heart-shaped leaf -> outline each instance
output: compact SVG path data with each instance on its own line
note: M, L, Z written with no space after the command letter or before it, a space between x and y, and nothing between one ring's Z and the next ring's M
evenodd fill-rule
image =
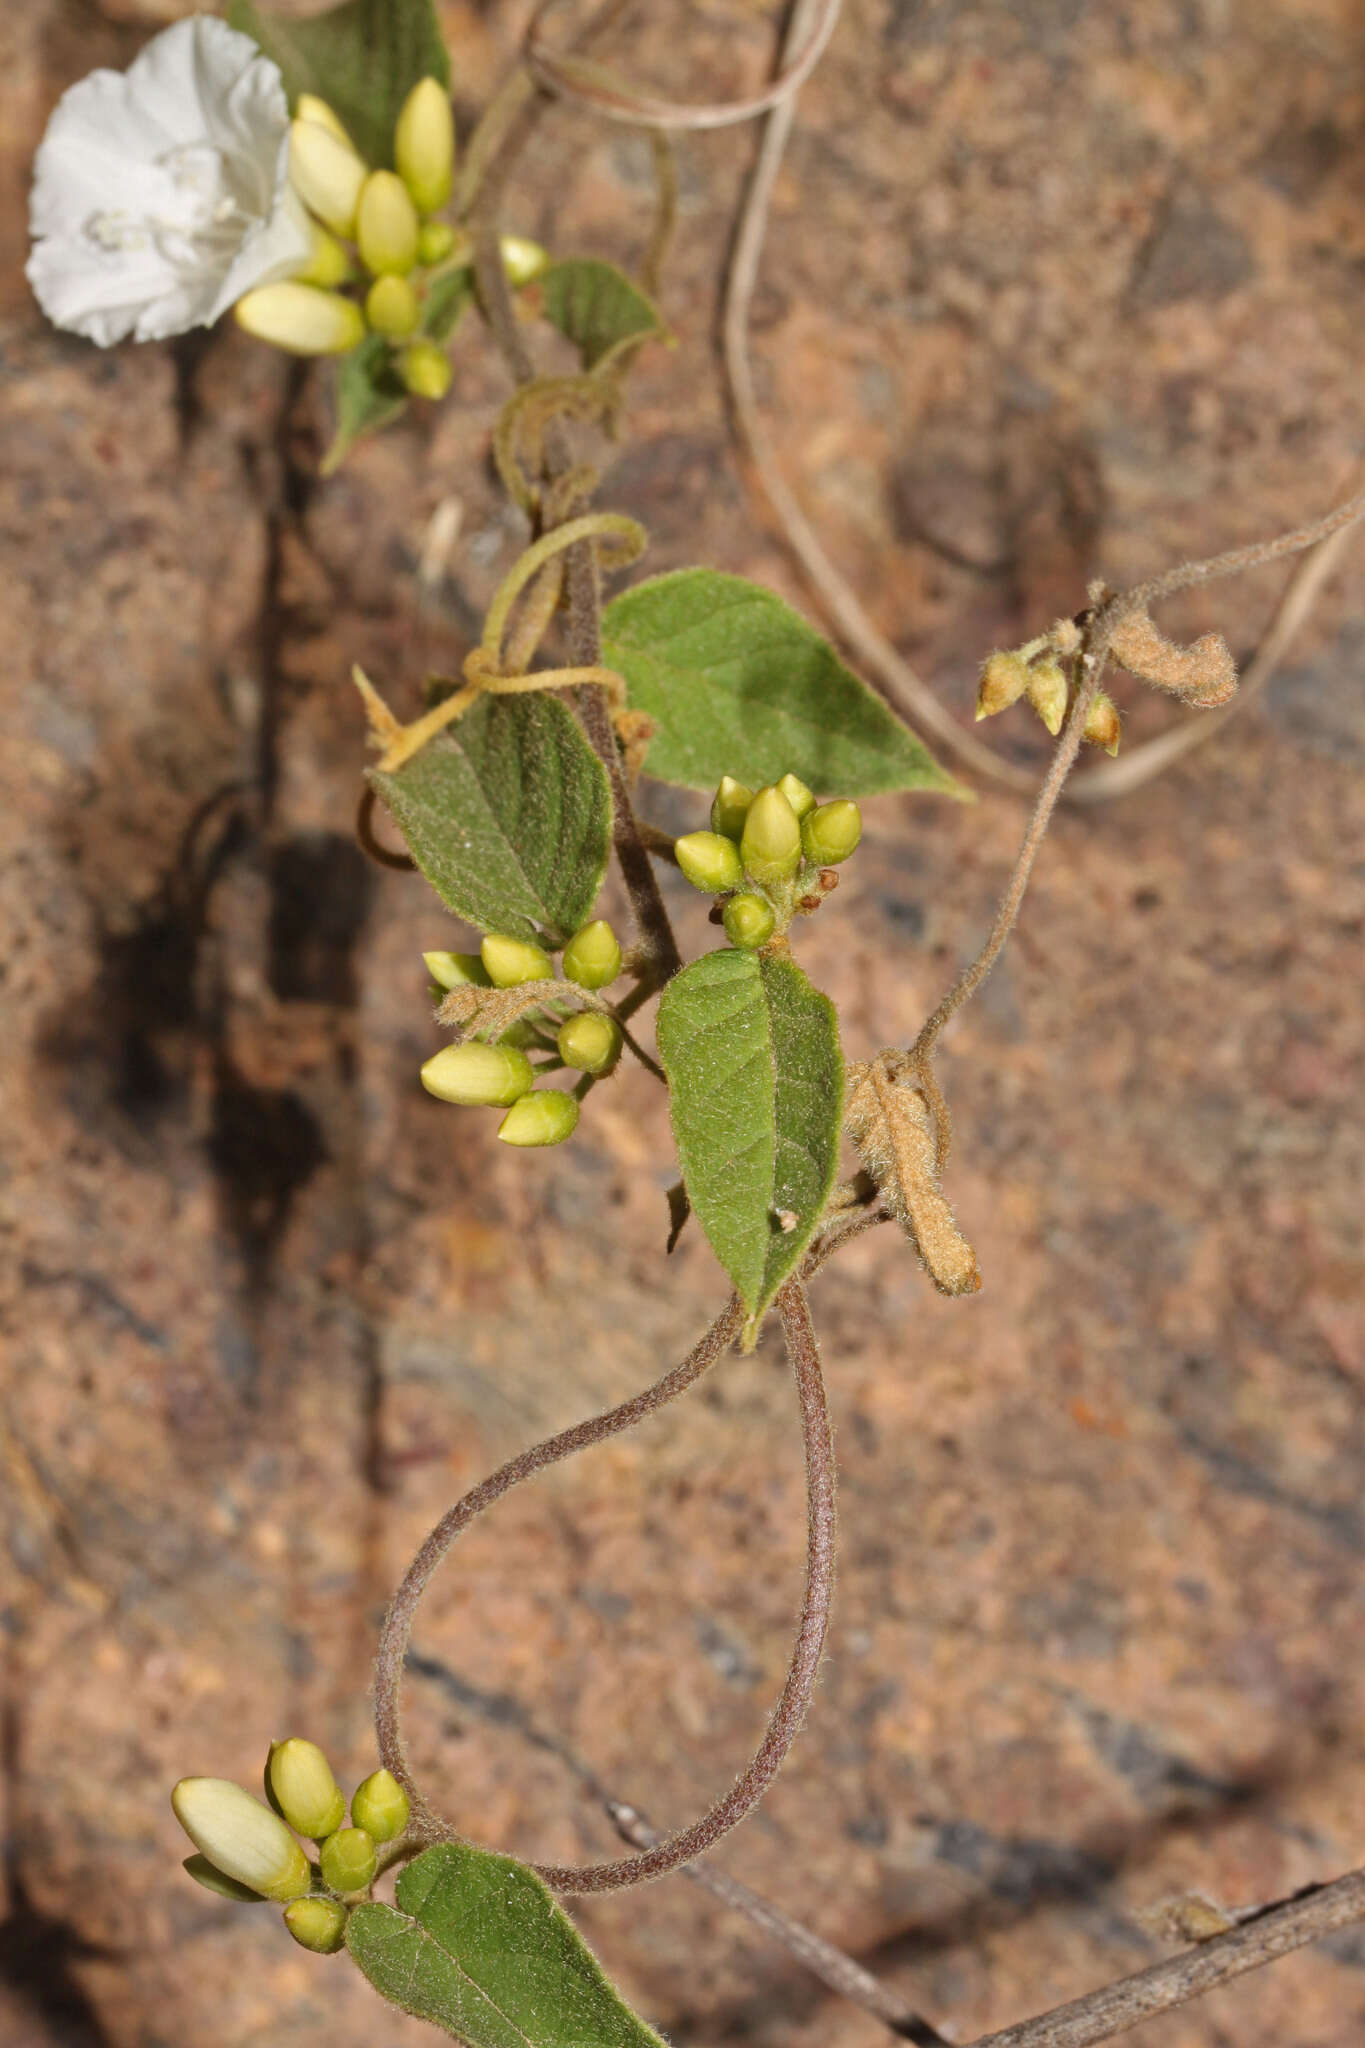
M664 2048L659 2036L629 2010L547 1888L533 1872L509 1858L462 1843L444 1843L424 1851L398 1877L396 1908L375 1901L358 1905L348 1917L346 1948L373 1986L388 2000L473 2048Z
M970 793L938 766L922 742L841 660L827 641L778 596L737 576L694 567L649 579L617 596L603 618L603 659L625 678L631 705L649 715L656 727L645 761L645 772L664 781L708 792L727 774L756 789L792 772L818 792L846 798L921 788L968 799Z
M844 1069L834 1008L789 957L736 950L716 950L682 970L665 988L658 1015L658 1048L669 1082L672 1119L687 1195L708 1240L748 1310L750 1331L801 1258L823 1213L837 1170Z
M572 258L552 263L539 280L543 313L580 351L585 369L591 370L618 346L652 336L665 337L667 330L653 301L612 264L597 259Z
M568 709L547 692L484 698L392 774L373 769L368 779L394 816L421 871L453 912L481 929L554 946L587 923L601 886L610 846L611 800L606 773Z

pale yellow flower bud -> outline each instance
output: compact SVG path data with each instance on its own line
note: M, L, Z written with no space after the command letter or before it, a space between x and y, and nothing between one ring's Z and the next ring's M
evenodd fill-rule
M402 353L399 366L404 385L413 396L435 401L443 398L450 387L453 373L450 362L442 349L431 340L415 340Z
M322 126L338 141L348 148L355 151L351 138L340 119L330 105L318 96L308 93L301 93L298 98L295 111L296 118Z
M281 1819L234 1782L208 1777L183 1778L172 1791L173 1811L196 1847L219 1872L263 1896L283 1902L308 1892L310 1881L309 1865L300 1846Z
M451 198L455 157L455 130L449 95L435 78L426 78L412 88L398 117L394 140L394 155L398 173L417 208L426 215L437 211Z
M345 1908L338 1901L317 1897L298 1899L285 1908L283 1916L287 1929L298 1944L313 1953L335 1954L344 1946L347 1915Z
M417 261L419 230L418 215L404 183L393 171L375 170L368 176L361 191L356 214L356 238L361 259L373 274L405 277Z
M407 278L394 275L384 275L377 278L368 291L365 304L366 319L373 330L392 340L403 340L415 333L420 321L421 309L416 293Z
M388 1842L402 1835L410 1817L410 1803L407 1795L396 1779L387 1769L381 1768L362 1781L352 1796L351 1811L355 1825L365 1829L376 1842Z
M321 123L295 118L290 129L289 173L292 184L305 205L328 227L347 240L353 237L359 200L367 175L365 164L352 147Z
M345 1816L345 1801L326 1756L319 1746L305 1739L293 1738L271 1744L267 1770L267 1793L279 1813L298 1834L320 1840L335 1831Z
M266 285L246 294L234 307L234 316L241 327L256 338L296 355L313 356L345 353L364 339L366 328L361 310L354 302L334 292L289 280Z

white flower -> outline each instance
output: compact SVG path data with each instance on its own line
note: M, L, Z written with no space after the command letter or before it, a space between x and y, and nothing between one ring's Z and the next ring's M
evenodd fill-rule
M213 18L198 16L178 22L150 41L125 74L98 69L66 91L53 113L36 157L29 223L35 241L26 272L38 301L52 321L107 347L129 335L143 342L212 323L252 287L298 272L310 259L311 233L303 207L288 183L289 114L281 74L251 39Z

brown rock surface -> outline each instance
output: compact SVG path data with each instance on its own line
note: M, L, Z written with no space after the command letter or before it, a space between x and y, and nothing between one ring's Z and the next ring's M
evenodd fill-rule
M499 1157L488 1123L422 1096L415 1070L433 1045L418 954L452 929L420 881L367 869L349 839L362 752L350 661L408 702L424 663L457 658L519 539L484 461L503 372L471 330L432 432L404 426L316 485L323 387L232 332L104 354L43 326L21 280L25 166L56 93L95 62L125 63L164 6L35 0L0 19L5 592L3 861L6 1643L0 2033L8 2048L348 2048L435 2038L375 2005L352 1971L293 1950L271 1916L221 1907L183 1880L168 1785L186 1770L255 1778L270 1736L306 1731L354 1778L373 1764L364 1691L377 1618L403 1561L450 1497L531 1438L640 1386L691 1343L720 1279L695 1231L662 1260L670 1141L656 1084L632 1073L593 1097L575 1144L543 1158ZM1271 693L1222 741L1125 803L1065 814L1044 853L1018 938L941 1062L959 1133L949 1188L986 1277L979 1297L945 1303L887 1233L832 1265L816 1295L840 1442L844 1555L831 1655L791 1769L718 1861L881 1969L961 2040L1153 1959L1143 1909L1193 1885L1236 1908L1350 1867L1365 1856L1365 1331L1360 1286L1365 611L1356 543ZM978 659L1075 607L1093 573L1117 582L1299 522L1350 489L1365 434L1365 23L1350 0L1102 6L853 0L803 109L778 193L756 323L760 386L801 499L883 627L966 717ZM420 1770L473 1837L551 1859L612 1853L576 1762L668 1824L712 1799L756 1740L785 1663L802 1546L793 1404L773 1337L655 1424L546 1478L468 1537L423 1611L409 1712ZM606 498L651 525L650 568L704 559L806 596L731 459L709 348L727 218L753 138L727 132L683 144L683 216L665 300L680 346L643 364ZM1024 813L990 792L976 807L885 799L801 958L842 1001L851 1053L905 1039L984 930ZM882 2034L676 1878L580 1914L606 1961L674 2041L853 2048ZM1132 2036L1144 2048L1351 2048L1365 2027L1365 1932L1353 1932ZM648 150L563 111L545 123L512 215L556 245L637 254L648 228ZM701 98L762 70L766 13L743 0L641 11L627 60L653 84ZM445 5L467 121L513 44L523 9ZM1168 606L1167 628L1253 646L1283 571ZM434 584L416 577L433 513L454 503L459 538ZM1187 716L1116 685L1135 736ZM696 805L660 792L659 819L700 823ZM678 903L693 945L709 937L693 897ZM1041 757L1020 716L999 743Z

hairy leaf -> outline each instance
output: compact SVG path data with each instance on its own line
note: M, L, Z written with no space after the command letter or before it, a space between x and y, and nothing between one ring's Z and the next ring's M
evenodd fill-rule
M574 1927L536 1874L509 1858L462 1843L442 1843L419 1854L397 1880L397 1907L374 1902L358 1905L347 1920L348 1950L372 1985L389 2001L475 2048L664 2048L659 2036L628 2009Z
M484 698L395 772L371 771L370 782L393 814L420 869L451 911L483 930L557 946L588 921L604 876L610 843L611 803L606 773L568 709L546 692Z
M652 336L665 337L667 331L655 304L616 267L599 259L573 258L553 263L540 278L543 314L580 350L585 369L591 369L620 344Z
M343 358L339 365L336 386L336 425L333 438L320 467L323 475L333 474L357 440L385 426L400 415L408 403L408 394L395 365L392 347L384 337L374 333Z
M833 1185L837 1163L844 1073L833 1006L789 958L736 950L715 951L685 968L665 988L658 1016L658 1045L670 1086L671 1113L687 1195L708 1240L746 1306L751 1331L808 1246Z
M645 760L646 774L697 790L712 790L726 773L755 788L774 782L789 770L818 791L846 798L919 788L965 798L970 794L937 764L923 744L839 658L831 646L778 596L740 577L703 569L686 569L647 580L613 599L603 618L603 659L625 677L630 703L654 719L656 730Z
M227 15L231 26L253 37L281 71L291 105L306 91L325 100L339 117L362 156L372 165L392 167L394 127L410 88L429 75L448 86L449 63L432 0L354 0L308 18L284 17L254 5L254 0L231 0Z

